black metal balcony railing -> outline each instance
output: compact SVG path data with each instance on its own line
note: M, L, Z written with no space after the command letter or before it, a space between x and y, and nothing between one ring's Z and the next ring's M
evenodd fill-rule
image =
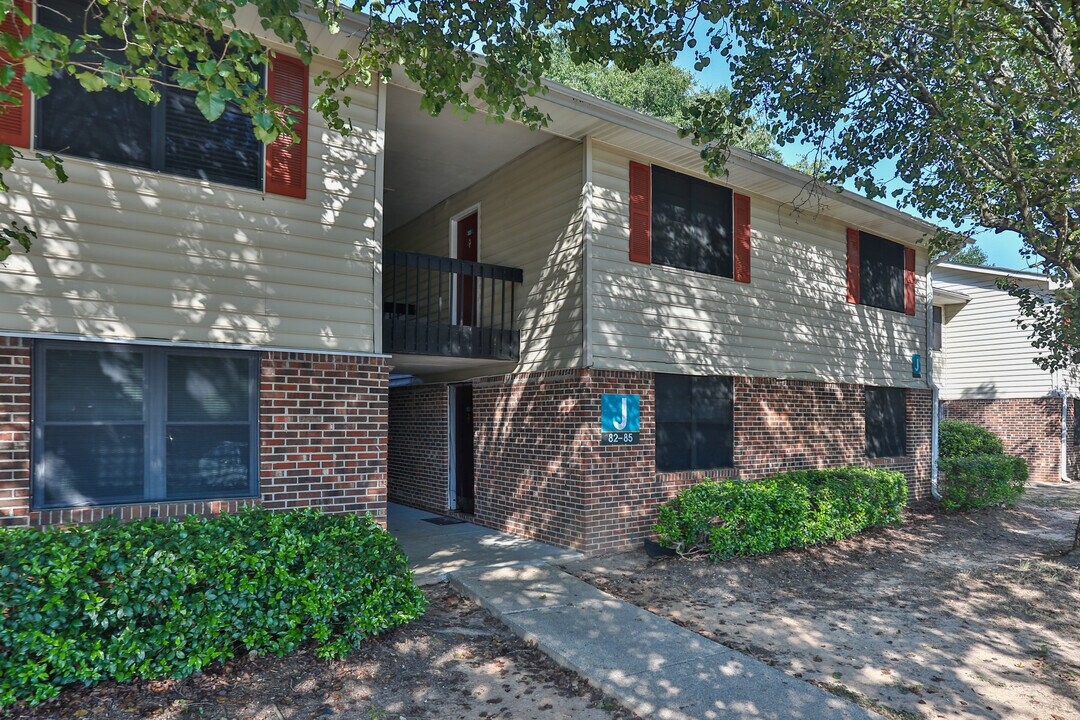
M385 352L505 360L519 360L520 331L516 328L516 289L523 281L522 269L388 249L384 253L383 290L383 340Z

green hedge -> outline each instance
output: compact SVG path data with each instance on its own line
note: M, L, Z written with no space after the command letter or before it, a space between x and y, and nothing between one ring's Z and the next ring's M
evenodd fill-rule
M1003 453L1003 445L1001 440L991 432L980 426L972 423L955 420L944 419L939 422L939 457L946 458L968 457L976 455L994 455Z
M942 508L953 510L971 510L994 505L1006 505L1015 503L1023 494L1028 475L1028 467L1025 459L1001 454L985 454L965 457L939 458L939 488Z
M121 524L111 521L65 530L3 529L0 539L0 706L23 700L34 703L56 695L68 683L92 684L107 679L181 677L245 651L282 655L309 641L321 657L341 656L366 638L421 616L426 600L414 583L406 560L395 539L370 519L354 515L326 515L313 511L282 513L254 510L212 519L194 517L168 522L149 520Z
M888 470L848 467L824 470L792 472L753 482L733 480L704 482L685 489L661 508L655 530L660 544L683 555L705 551L715 560L736 556L768 553L783 548L803 546L841 539L869 527L899 523L908 496L904 474Z

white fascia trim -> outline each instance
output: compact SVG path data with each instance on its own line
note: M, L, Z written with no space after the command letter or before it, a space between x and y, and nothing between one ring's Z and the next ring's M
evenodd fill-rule
M258 345L212 342L184 341L173 341L160 339L93 337L53 333L0 331L0 337L12 337L41 340L84 342L132 345L202 348L244 351L277 352L328 355L378 359L392 359L391 355L366 352L264 345Z
M971 297L963 293L950 290L946 290L935 286L932 289L933 300L941 302L934 302L935 305L965 304L971 300Z
M945 262L938 265L941 268L950 270L1002 277L1013 277L1036 280L1048 283L1050 279L1045 275L1029 271L1017 270L1013 270L1005 268L981 266Z

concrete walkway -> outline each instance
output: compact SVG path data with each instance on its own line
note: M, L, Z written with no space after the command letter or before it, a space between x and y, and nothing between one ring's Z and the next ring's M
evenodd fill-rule
M494 568L582 558L582 554L499 532L468 523L437 525L426 521L439 515L392 503L388 507L387 525L390 533L398 539L413 568L416 582L421 585L444 581L450 573L473 568Z
M450 574L451 585L489 610L519 636L534 643L563 666L578 673L643 717L665 720L759 719L822 720L882 720L878 715L614 597L552 566L538 565L466 570Z

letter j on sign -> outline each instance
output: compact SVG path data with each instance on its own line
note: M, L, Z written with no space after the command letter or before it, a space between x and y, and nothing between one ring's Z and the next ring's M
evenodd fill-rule
M640 396L624 394L603 394L601 400L601 445L610 445L638 444L640 427Z

